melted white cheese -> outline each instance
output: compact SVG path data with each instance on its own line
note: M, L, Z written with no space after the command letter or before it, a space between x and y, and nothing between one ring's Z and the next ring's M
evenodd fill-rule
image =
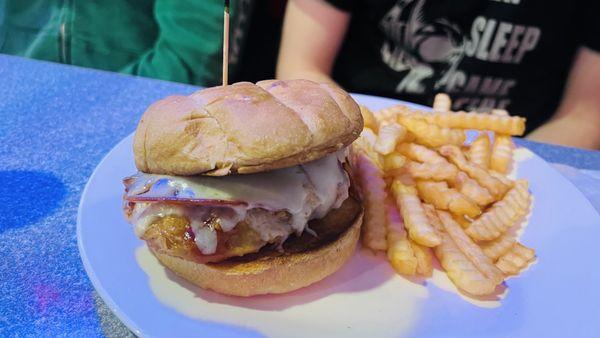
M348 188L342 190L338 193L341 182L337 181L330 176L322 173L333 171L336 166L339 166L339 171L345 174L336 156L329 156L318 161L312 162L308 165L302 166L312 186L318 202L318 204L312 212L311 218L322 218L333 208L338 208L341 204L348 196ZM337 195L341 192L341 196Z
M346 149L318 160L298 166L256 174L209 177L202 176L186 177L144 174L140 173L134 176L127 193L127 197L214 200L245 202L246 205L201 206L197 205L177 205L166 202L137 202L131 220L138 236L142 236L148 226L157 217L163 217L170 214L185 216L190 220L190 225L196 237L196 243L203 254L210 254L216 252L217 238L214 229L208 229L203 222L212 214L219 217L221 229L226 232L232 230L236 224L245 218L249 209L258 208L274 211L285 210L291 214L291 223L275 222L253 218L249 224L266 242L283 241L292 233L301 234L305 229L309 220L323 217L331 210L339 207L348 196L349 180L340 163L340 157L344 157Z
M195 242L198 247L202 253L206 255L215 253L217 248L218 241L217 239L217 235L215 230L207 227L200 227L194 229L195 238Z
M287 222L280 220L273 216L260 211L259 213L250 213L247 220L249 225L255 232L259 234L262 240L266 242L278 242L282 243L293 231L292 225Z
M178 216L187 216L188 212L186 209L178 205L162 203L136 203L131 216L131 221L135 226L134 230L137 236L140 237L146 232L148 226L158 218L164 217L169 215Z

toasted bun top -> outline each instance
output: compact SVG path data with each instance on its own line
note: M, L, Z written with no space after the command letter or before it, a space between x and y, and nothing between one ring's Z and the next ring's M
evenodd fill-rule
M358 105L344 90L329 84L319 84L306 80L267 80L256 83L242 82L231 85L204 89L187 96L170 96L151 105L143 115L136 130L134 140L134 151L136 166L141 171L149 173L175 175L195 175L200 174L220 176L232 173L251 173L292 166L320 158L348 145L357 138L364 126Z

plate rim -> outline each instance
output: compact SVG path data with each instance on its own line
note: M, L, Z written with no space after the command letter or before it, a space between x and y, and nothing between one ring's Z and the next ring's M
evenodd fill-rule
M82 222L83 202L93 178L97 173L97 169L105 162L118 146L127 141L132 136L131 132L114 145L104 156L98 163L89 177L82 192L79 202L76 221L76 230L77 244L80 258L83 264L86 273L95 290L109 309L128 329L138 336L146 336L142 331L128 315L118 306L114 300L102 285L91 265L85 249L83 245L81 220Z

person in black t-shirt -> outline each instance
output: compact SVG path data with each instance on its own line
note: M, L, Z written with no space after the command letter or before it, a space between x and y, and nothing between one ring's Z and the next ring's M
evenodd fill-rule
M492 108L502 108L527 118L528 138L539 141L588 148L600 149L600 21L596 17L600 12L599 1L484 0L322 0L291 0L287 7L277 68L278 78L306 78L318 81L335 81L349 91L392 97L423 104L431 104L437 92L449 93L453 100L453 110L488 110Z

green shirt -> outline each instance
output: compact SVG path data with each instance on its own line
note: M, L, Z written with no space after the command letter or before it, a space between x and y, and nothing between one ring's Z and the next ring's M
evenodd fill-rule
M200 85L208 86L220 84L221 80L223 17L223 0L106 0L100 1L78 0L0 0L0 53L15 55L75 65ZM234 75L243 44L252 1L232 1L231 15L230 74Z

